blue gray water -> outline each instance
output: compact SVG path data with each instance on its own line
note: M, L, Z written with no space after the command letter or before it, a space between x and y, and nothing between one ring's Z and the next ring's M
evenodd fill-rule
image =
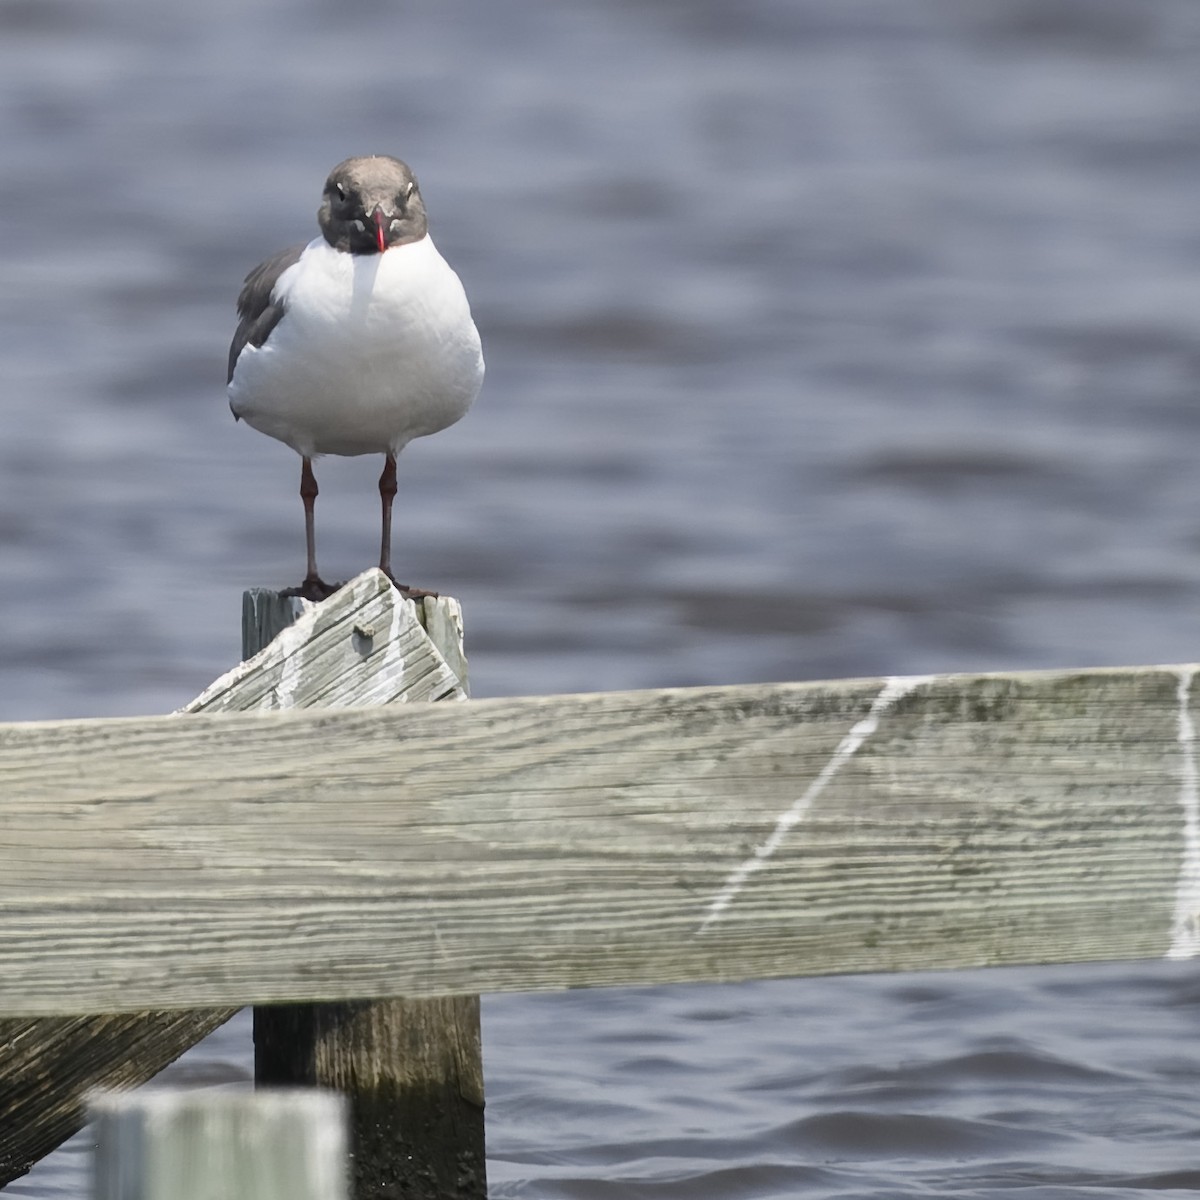
M403 455L397 559L407 578L463 600L476 695L983 669L1195 660L1200 653L1200 6L1191 0L526 0L483 6L460 0L0 0L0 720L161 712L183 704L236 659L241 588L297 582L304 564L296 459L229 418L221 389L234 293L259 256L311 234L323 175L348 153L397 152L417 167L440 247L464 277L485 341L490 376L475 413ZM1200 1189L1197 974L1189 965L1137 964L486 999L485 1030L492 1192L507 1197L1124 1197ZM377 462L323 462L318 534L324 569L344 577L372 562ZM241 1019L180 1061L171 1078L238 1085L249 1073L249 1036ZM85 1144L77 1140L7 1192L40 1200L84 1194Z

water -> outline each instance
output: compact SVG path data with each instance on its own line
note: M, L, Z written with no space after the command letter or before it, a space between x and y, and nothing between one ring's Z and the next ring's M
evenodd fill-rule
M464 278L485 340L490 379L469 419L403 455L397 559L405 576L463 600L476 695L1195 659L1200 579L1200 337L1200 10L1192 0L642 0L472 5L459 0L221 0L174 6L143 0L0 0L0 684L0 720L148 713L177 708L236 659L241 588L297 582L304 562L296 459L228 418L221 385L237 285L265 253L310 235L323 175L348 153L398 152L417 167L439 245ZM650 1197L1133 1196L1198 1187L1194 968L1146 964L486 999L485 1030L492 1193L512 1197ZM373 560L377 462L322 462L318 534L324 570L345 577ZM171 1078L239 1086L250 1070L243 1020L180 1061ZM78 1140L6 1191L38 1200L83 1194L86 1151Z

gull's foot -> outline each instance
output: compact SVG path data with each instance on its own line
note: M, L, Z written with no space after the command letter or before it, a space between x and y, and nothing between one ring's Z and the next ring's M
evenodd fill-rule
M316 576L307 578L298 586L283 590L280 594L286 597L297 597L316 602L322 601L328 598L344 585L340 583L330 584Z
M426 589L409 587L398 582L390 571L384 571L388 578L405 599L416 600L428 597L433 598L438 598L440 593Z

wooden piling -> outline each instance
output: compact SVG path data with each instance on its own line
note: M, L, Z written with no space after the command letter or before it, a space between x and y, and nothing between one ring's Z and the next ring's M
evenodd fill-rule
M351 1175L353 1200L443 1200L486 1200L486 1184L479 996L465 996L254 1008L255 1076L259 1085L305 1085L332 1088L346 1095L350 1108ZM278 708L365 702L364 693L379 703L466 697L466 671L460 611L452 598L428 598L411 604L412 625L399 629L393 614L363 615L328 630L329 639L370 665L372 655L391 653L394 665L365 688L344 663L329 669L327 649L308 631L294 641L304 646L308 661L291 668L292 687L274 691ZM246 593L243 624L244 654L248 660L274 640L282 652L288 649L287 630L319 610L307 602L262 589ZM439 657L455 677L447 681L433 660ZM417 623L429 638L422 645Z
M394 1198L421 1200L486 1197L484 1106L479 996L457 996L444 998L258 1007L254 1011L256 1079L260 1085L316 1085L344 1092L350 1105L351 1178L354 1200Z
M243 608L244 662L218 679L182 711L186 713L250 711L313 706L341 707L418 700L465 698L467 677L459 606L452 598L427 599L415 605L402 601L382 572L368 571L319 606L259 588L245 594ZM83 1125L85 1094L95 1089L132 1088L144 1083L235 1014L237 1007L0 1019L0 1187L24 1174ZM463 1028L478 1042L478 1011L464 1001ZM474 1098L480 1090L468 1078L464 1090ZM275 643L275 636L290 626L292 635Z
M346 1147L343 1099L329 1092L306 1091L239 1093L224 1091L149 1090L137 1093L93 1096L89 1105L97 1142L94 1176L94 1200L346 1200Z

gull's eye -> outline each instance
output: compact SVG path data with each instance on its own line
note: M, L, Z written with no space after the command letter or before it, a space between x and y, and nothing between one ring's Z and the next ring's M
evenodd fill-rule
M339 182L334 184L333 187L337 198L342 201L346 201L348 194L344 185Z
M405 191L404 196L406 200L410 197L415 190L416 186L415 181L410 181Z

